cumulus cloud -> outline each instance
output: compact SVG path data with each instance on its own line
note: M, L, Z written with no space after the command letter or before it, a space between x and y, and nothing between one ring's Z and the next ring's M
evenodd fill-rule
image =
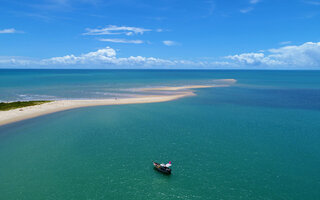
M236 61L240 63L249 64L257 64L261 63L261 60L266 56L262 53L243 53L243 54L228 56L227 56L224 58L230 59Z
M78 56L73 55L69 55L47 59L41 61L42 64L59 64L63 65L78 64L98 65L113 66L150 66L152 67L162 65L169 66L183 64L181 65L186 65L186 64L190 65L195 64L194 62L181 60L169 60L152 57L134 56L127 57L123 58L116 56L116 51L109 47L104 48L99 50Z
M174 41L169 40L165 40L164 42L163 40L163 44L167 46L173 46L178 45L178 43Z
M313 42L308 42L298 46L287 46L275 49L270 49L264 53L246 53L235 55L228 56L224 58L230 59L242 65L271 67L284 68L291 68L289 67L296 68L320 68L320 42L315 43Z
M12 56L0 56L0 67L5 67L16 66L20 67L27 66L34 64L38 64L38 60L35 60L31 58L26 57Z
M230 55L217 60L207 61L209 60L182 60L164 59L153 57L136 56L122 57L117 56L117 51L110 47L107 47L83 54L79 55L72 54L63 56L37 60L28 58L14 57L0 57L0 67L37 67L58 68L56 67L73 68L154 68L170 68L175 69L179 68L218 69L224 69L228 68L245 69L253 68L258 69L320 69L320 42L308 42L301 45L284 46L284 47L248 53L243 53L235 55Z
M60 57L54 57L49 59L45 59L41 61L41 64L82 64L95 63L103 61L108 62L113 60L114 58L115 60L116 52L113 48L107 47L103 49L100 49L94 52L90 52L86 54L81 54L83 55L77 56L73 55L73 54Z
M138 27L119 26L114 25L109 25L108 27L102 28L93 29L87 28L85 33L82 34L85 35L124 35L131 35L138 34L142 35L145 32L151 31L151 29L140 28Z
M141 40L131 40L116 38L117 39L103 38L98 40L106 42L121 43L127 43L136 44L140 44L145 43Z
M19 58L7 57L0 57L0 67L12 67L27 68L25 67L34 68L59 68L57 67L66 68L168 68L176 69L179 68L185 69L183 68L223 68L229 66L229 62L223 61L216 61L212 62L202 61L178 60L164 59L153 57L136 56L122 57L118 57L116 52L113 48L107 47L95 51L79 55L72 54L59 57L54 57L46 59L36 60Z
M8 34L17 33L18 31L17 30L13 28L8 28L10 29L6 29L0 30L0 34Z

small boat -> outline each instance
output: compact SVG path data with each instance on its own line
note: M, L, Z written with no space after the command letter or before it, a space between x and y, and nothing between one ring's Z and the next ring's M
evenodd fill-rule
M169 168L171 165L171 161L167 164L161 164L154 162L153 163L155 169L160 172L165 174L169 174L167 175L171 174L171 169Z

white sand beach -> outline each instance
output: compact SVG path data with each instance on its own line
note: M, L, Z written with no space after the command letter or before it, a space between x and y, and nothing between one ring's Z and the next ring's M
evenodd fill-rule
M176 87L169 87L147 88L143 88L139 90L144 91L176 91L170 94L150 95L146 95L142 96L137 95L131 98L123 98L101 99L75 100L58 100L46 103L39 105L31 106L4 111L0 111L0 126L18 121L32 118L47 114L76 108L93 106L112 105L131 104L152 103L169 101L174 100L185 97L196 95L191 89L203 88L216 87L222 87L231 86L226 84L227 85L196 85Z
M10 123L15 122L26 119L37 117L43 115L60 111L82 107L96 106L105 105L112 105L131 104L152 103L169 101L173 100L187 96L193 95L193 92L188 92L176 95L158 96L146 96L130 98L116 99L102 99L80 100L60 100L42 104L40 105L31 106L5 111L0 111L0 126Z

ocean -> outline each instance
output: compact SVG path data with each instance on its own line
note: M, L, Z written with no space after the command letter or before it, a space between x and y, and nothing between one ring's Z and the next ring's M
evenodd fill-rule
M143 104L102 106L74 109L51 114L6 125L0 127L0 200L71 199L124 199L212 199L235 200L239 199L252 200L315 200L320 198L320 71L295 71L177 70L0 70L0 101L52 99L79 99L125 97L135 94L134 88L209 84L218 79L236 79L237 83L228 87L194 89L197 95L168 102ZM153 170L152 161L163 162L172 162L172 173L169 177Z

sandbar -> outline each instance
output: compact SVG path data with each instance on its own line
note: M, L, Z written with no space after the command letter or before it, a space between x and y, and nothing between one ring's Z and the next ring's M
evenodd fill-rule
M111 105L134 104L150 103L163 102L170 101L189 96L194 96L195 94L191 89L201 88L218 87L225 87L231 85L190 85L192 86L169 87L147 88L141 88L140 91L176 91L170 94L148 95L137 95L133 97L127 98L117 98L101 99L69 100L59 100L53 101L39 105L31 106L4 111L0 111L0 126L3 125L19 121L36 117L47 114L76 108L85 107L96 106Z
M173 95L151 95L135 97L131 98L111 99L101 99L79 100L59 100L46 103L39 105L31 106L5 111L0 111L0 126L3 125L19 121L36 117L47 114L76 108L93 106L112 105L132 104L151 103L170 101L184 97L195 95L191 92L186 92L181 94Z

